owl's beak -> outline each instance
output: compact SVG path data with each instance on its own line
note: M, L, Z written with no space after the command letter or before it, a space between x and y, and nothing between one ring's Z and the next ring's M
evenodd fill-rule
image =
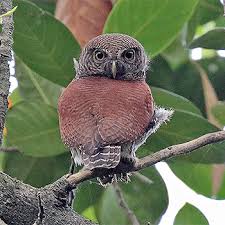
M116 63L114 60L112 63L112 75L115 80L117 73L117 68Z

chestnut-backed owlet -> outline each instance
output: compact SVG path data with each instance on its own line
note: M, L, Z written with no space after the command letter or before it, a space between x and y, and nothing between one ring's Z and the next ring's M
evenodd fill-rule
M121 161L129 163L134 163L136 159L135 153L139 146L143 144L148 137L158 129L161 124L170 118L172 111L161 108L155 106L151 91L145 81L149 60L142 45L136 40L128 35L120 34L105 34L97 37L88 42L84 48L76 65L76 77L63 92L59 100L58 108L60 128L62 140L68 147L76 164L82 164L89 169L104 168L109 169L117 167Z

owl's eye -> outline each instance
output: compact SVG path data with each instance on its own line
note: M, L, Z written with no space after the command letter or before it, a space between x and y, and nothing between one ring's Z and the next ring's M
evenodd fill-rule
M124 55L124 57L127 61L131 61L134 60L135 56L135 51L132 49L128 49L130 50L126 50L123 55Z
M95 59L99 61L103 60L106 56L105 52L99 50L95 50L97 51L94 51L94 55Z

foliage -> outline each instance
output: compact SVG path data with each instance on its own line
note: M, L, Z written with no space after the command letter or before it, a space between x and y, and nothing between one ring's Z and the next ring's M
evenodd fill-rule
M1 168L7 173L35 186L41 186L50 183L67 172L69 165L69 153L61 142L58 128L57 107L57 100L62 90L74 77L75 72L73 66L72 59L80 54L80 47L68 29L51 15L54 11L55 5L50 1L33 1L15 0L14 5L18 7L15 13L14 51L16 62L16 76L18 80L18 87L11 96L13 107L8 112L6 125L8 132L5 140L6 146L18 146L22 153L8 154L1 155ZM200 47L212 49L224 49L224 28L216 28L203 34L206 23L220 21L220 26L225 24L221 17L223 13L219 1L207 0L191 0L187 1L173 0L142 0L118 0L107 20L103 32L117 32L126 33L138 39L145 47L146 51L152 59L152 64L147 79L148 84L152 87L153 96L157 105L175 109L175 113L170 123L162 127L158 132L148 139L146 144L137 153L142 156L170 145L187 141L204 134L218 130L206 117L204 92L203 93L200 75L191 61L188 48ZM156 223L167 207L167 193L163 182L154 167L141 172L153 181L152 185L146 184L137 178L132 178L132 182L121 186L126 199L131 208L142 223L149 221ZM195 190L202 194L211 196L211 163L223 163L225 159L225 143L202 148L199 152L174 159L169 162L174 172ZM95 219L102 224L110 224L109 220L119 224L127 224L127 219L118 207L114 191L111 187L105 189L94 183L84 183L78 190L76 203L74 207L78 212ZM219 57L213 50L213 57L201 59L198 63L206 72L217 94L220 101L225 100L225 78L224 74L225 68L224 58ZM184 208L177 217L175 221L187 221L183 224L196 224L200 217L192 217L192 211L197 212L192 208ZM211 110L220 123L224 125L224 103L221 102ZM106 208L111 208L111 213L105 212ZM193 38L197 35L203 35L197 38Z

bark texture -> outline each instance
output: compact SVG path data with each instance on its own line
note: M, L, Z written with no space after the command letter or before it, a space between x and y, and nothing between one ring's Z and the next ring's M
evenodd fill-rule
M22 182L12 178L4 173L0 173L0 219L9 225L32 225L36 224L49 225L60 225L64 224L69 225L93 225L93 223L85 219L75 212L67 205L68 201L68 193L69 185L65 177L63 177L52 184L42 188L35 188ZM39 215L41 210L43 212Z
M13 41L13 36L12 38L13 30L13 19L12 14L11 16L7 16L3 17L2 30L0 34L0 147L2 143L2 138L3 130L5 122L5 116L7 111L8 105L7 96L8 98L10 84L9 80L10 76L10 72L8 63L11 59L11 52ZM3 0L5 1L0 1L0 15L1 15L9 11L12 7L12 2L9 0Z

